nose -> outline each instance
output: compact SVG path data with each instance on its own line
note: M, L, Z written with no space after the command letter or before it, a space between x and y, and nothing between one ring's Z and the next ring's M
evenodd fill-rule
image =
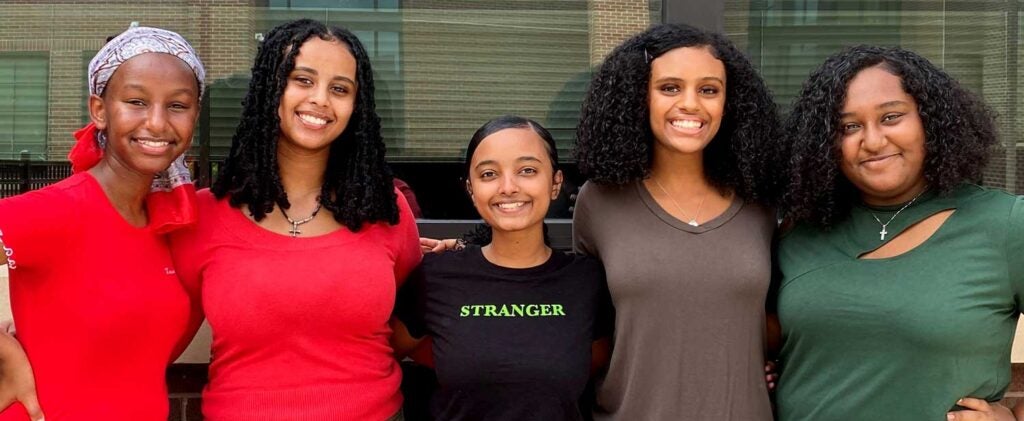
M698 94L696 90L689 89L681 90L675 105L680 110L688 112L694 112L698 111L700 107L698 98Z
M321 107L326 106L327 102L328 92L329 87L325 85L321 86L318 86L310 90L308 100L311 104L321 106Z
M863 135L861 142L861 148L872 153L879 152L887 145L888 141L884 133L878 125L874 124L869 124L864 126Z
M519 190L515 174L506 174L501 177L499 187L498 193L504 195L512 195L518 192Z
M168 110L164 107L155 106L149 108L146 121L147 127L153 134L159 134L164 132L168 124Z

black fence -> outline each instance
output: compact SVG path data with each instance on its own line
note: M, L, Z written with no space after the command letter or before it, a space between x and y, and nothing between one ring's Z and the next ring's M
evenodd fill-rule
M5 198L41 188L49 185L68 177L72 174L70 162L66 161L44 161L23 159L25 160L0 160L0 198ZM211 179L211 175L215 176L221 162L205 160L205 168L197 159L187 162L196 180L197 187L207 187Z

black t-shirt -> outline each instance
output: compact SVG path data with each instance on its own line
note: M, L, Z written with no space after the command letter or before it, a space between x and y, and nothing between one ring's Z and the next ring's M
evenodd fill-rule
M480 247L469 247L463 251L425 256L422 264L409 278L399 295L396 313L414 337L429 335L433 338L433 352L439 387L431 402L431 414L437 420L582 420L578 404L588 380L593 340L610 334L612 311L602 266L595 258L556 252L541 266L523 269L513 269L496 266L485 259Z

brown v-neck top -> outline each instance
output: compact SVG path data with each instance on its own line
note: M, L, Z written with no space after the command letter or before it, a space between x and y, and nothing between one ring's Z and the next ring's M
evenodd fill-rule
M738 198L720 215L696 227L674 217L658 205L641 181L622 186L584 185L577 200L573 226L575 250L598 257L603 262L616 315L611 362L606 375L598 380L596 420L677 420L681 419L755 421L773 419L763 376L765 300L771 277L771 242L776 223L770 210Z

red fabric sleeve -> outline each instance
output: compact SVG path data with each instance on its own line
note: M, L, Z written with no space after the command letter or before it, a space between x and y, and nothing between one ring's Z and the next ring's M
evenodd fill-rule
M45 264L66 251L68 239L74 237L81 224L86 224L91 221L79 221L77 198L68 194L66 190L58 188L47 188L0 200L0 236L10 269L30 268Z

